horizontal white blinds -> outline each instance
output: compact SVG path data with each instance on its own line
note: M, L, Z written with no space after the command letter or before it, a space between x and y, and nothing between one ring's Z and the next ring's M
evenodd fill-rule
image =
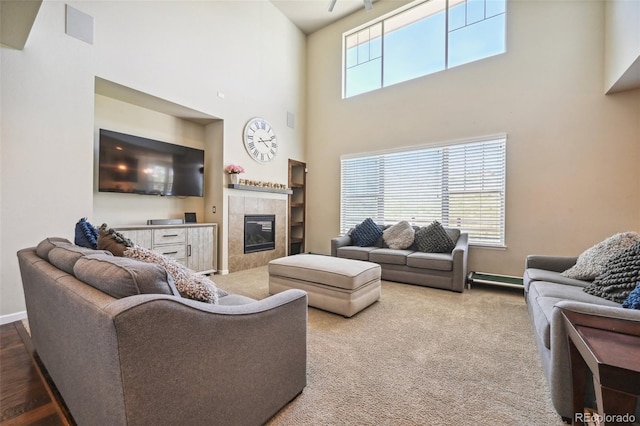
M415 225L423 226L437 220L447 227L457 228L470 234L470 243L493 246L504 246L505 170L506 137L452 145L407 150L389 153L343 158L341 162L341 233L346 233L349 229L368 217L381 224L392 224L405 219Z

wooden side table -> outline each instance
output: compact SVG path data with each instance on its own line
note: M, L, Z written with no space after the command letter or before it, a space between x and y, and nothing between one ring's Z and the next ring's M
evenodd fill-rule
M562 311L568 336L573 386L573 405L574 413L573 424L584 424L584 402L587 371L592 371L598 415L605 422L599 424L616 424L631 425L635 420L634 415L637 395L640 395L640 326L639 322L566 311Z

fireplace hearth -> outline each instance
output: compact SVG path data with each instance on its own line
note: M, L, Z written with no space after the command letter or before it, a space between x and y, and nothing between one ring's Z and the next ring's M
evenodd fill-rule
M275 248L275 215L244 215L244 254L276 249Z

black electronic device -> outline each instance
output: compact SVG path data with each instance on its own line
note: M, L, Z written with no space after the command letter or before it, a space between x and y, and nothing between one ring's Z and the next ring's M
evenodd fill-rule
M202 197L204 184L204 154L203 150L116 132L100 128L99 137L99 178L98 191L103 192L112 192L154 195L193 196Z
M147 220L147 225L179 225L184 223L184 219L151 219Z
M196 214L195 212L185 212L184 215L185 216L184 221L186 223L197 223Z

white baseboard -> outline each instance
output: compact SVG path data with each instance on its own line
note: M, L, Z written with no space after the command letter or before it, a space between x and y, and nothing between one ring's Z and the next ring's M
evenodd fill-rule
M217 271L219 275L225 275L229 274L229 270L219 270Z
M0 325L8 324L17 321L27 318L27 312L25 311L20 311L22 312L12 313L14 314L4 315L0 316Z

